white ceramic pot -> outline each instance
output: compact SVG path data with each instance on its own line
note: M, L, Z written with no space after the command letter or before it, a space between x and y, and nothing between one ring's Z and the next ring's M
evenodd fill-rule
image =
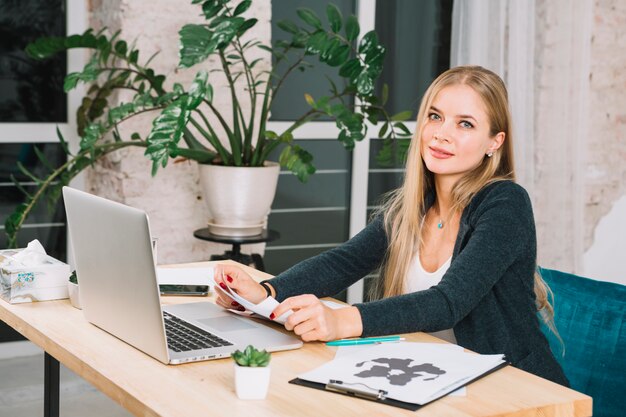
M76 308L81 309L79 288L78 284L75 284L70 281L67 281L68 291L71 305Z
M239 167L199 164L200 182L203 192L203 196L210 213L209 228L212 233L227 236L252 236L260 234L265 224L275 195L280 169L280 164L273 162L266 162L264 167Z
M235 387L238 398L246 400L260 400L265 398L267 394L269 386L271 371L271 367L248 367L240 366L236 363L234 363L235 375Z

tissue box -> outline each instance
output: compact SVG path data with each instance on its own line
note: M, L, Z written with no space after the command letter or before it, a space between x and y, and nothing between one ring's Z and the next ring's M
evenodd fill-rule
M6 258L10 258L23 249L14 250L0 250L0 297L10 303L20 303L68 298L67 282L70 275L70 266L60 261L46 254L42 265L27 267L21 266L16 263L6 263Z

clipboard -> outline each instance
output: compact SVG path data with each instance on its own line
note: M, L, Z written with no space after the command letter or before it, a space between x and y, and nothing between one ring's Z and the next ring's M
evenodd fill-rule
M439 396L424 404L418 404L401 401L386 397L386 392L381 390L364 390L360 388L343 385L341 381L332 380L327 384L319 383L297 378L289 381L289 383L306 387L325 391L337 394L344 395L380 403L412 411L415 411L429 404L450 393L451 391L444 392ZM509 365L506 361L470 380L461 386L455 388L455 390L459 388L464 387L488 375Z

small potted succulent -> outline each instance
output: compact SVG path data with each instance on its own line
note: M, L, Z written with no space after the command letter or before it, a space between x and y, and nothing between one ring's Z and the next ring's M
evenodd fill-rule
M73 271L69 278L68 283L68 292L70 300L71 305L76 308L81 309L79 288L77 278L76 271Z
M271 357L270 353L265 350L260 351L251 345L249 345L242 351L238 350L231 354L231 356L235 362L235 382L236 394L241 399L252 400L265 399L269 387L270 377L270 369L269 364Z

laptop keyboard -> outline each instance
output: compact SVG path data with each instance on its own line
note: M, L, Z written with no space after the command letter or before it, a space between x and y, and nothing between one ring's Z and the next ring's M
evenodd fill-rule
M183 352L214 347L231 346L231 343L211 333L197 327L166 312L163 312L168 347L176 352Z

